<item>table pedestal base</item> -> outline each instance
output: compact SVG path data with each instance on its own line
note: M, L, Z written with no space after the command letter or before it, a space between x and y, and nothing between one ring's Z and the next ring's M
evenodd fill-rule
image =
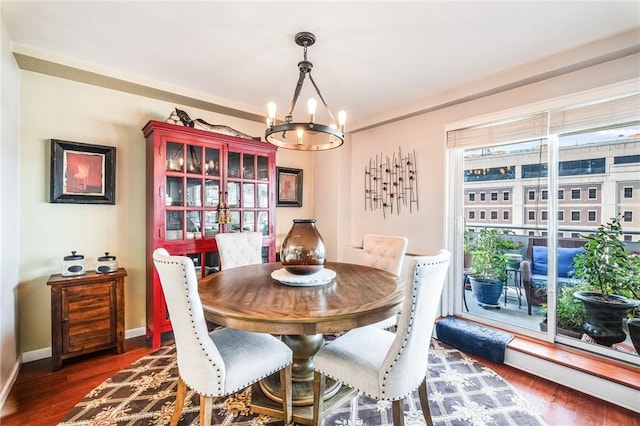
M282 405L266 396L263 392L260 385L257 383L252 386L251 409L253 413L259 414L263 414L278 418L282 418ZM321 413L321 418L353 398L357 396L357 392L352 389L345 386L341 386L332 398L326 399L323 408L323 413ZM294 406L292 410L293 412L293 423L308 425L312 424L313 416L313 405L306 405L304 406Z
M292 404L294 407L301 406L309 406L313 404L313 381L292 381ZM260 381L259 386L262 393L270 399L278 403L282 403L282 397L281 386L279 378L279 374L274 374ZM330 398L336 395L340 389L341 383L328 378L325 393L325 400Z

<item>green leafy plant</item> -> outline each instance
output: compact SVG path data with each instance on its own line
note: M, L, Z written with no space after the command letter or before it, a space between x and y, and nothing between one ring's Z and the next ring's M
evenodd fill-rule
M586 252L576 255L574 261L576 278L580 279L589 288L600 292L604 300L610 300L609 295L616 294L640 300L640 258L628 252L622 239L623 233L619 214L604 225L600 225L594 234L580 234L586 241L584 248Z
M476 278L493 279L503 282L507 276L506 268L507 258L504 251L511 250L520 249L523 245L507 237L514 233L508 229L501 232L495 229L490 229L482 228L476 239L476 246L473 252L473 269L476 271L471 275Z
M578 289L575 287L564 287L561 291L556 303L556 323L559 329L560 328L575 330L580 330L583 324L586 320L586 311L582 302L574 298L573 293ZM541 313L546 316L548 307L545 305L541 308Z

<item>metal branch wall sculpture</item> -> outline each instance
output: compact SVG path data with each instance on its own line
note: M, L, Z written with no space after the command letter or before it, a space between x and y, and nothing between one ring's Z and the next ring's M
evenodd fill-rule
M382 209L384 219L387 212L400 214L402 206L407 207L411 213L414 205L418 211L417 180L417 171L415 150L403 157L400 147L392 157L380 155L369 159L369 165L365 167L365 210L375 210Z

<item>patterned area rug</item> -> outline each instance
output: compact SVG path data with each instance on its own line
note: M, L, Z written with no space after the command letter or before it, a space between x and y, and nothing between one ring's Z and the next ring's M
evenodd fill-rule
M506 382L492 370L483 366L463 353L434 339L430 345L428 390L431 411L435 425L460 426L547 425L542 416ZM168 425L173 411L177 381L177 370L175 346L166 346L142 358L97 387L75 406L59 426L110 426ZM325 426L368 425L388 425L392 424L391 405L360 395L335 411L325 419ZM251 390L247 389L241 393L215 401L213 412L213 425L281 425L283 421L277 421L266 416L252 414L250 410ZM197 394L189 391L179 425L198 425L199 398ZM417 390L405 405L405 424L410 425L424 425Z

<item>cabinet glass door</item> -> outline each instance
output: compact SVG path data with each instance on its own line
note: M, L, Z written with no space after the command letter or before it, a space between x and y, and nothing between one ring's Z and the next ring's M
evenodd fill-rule
M268 235L269 231L269 212L267 211L258 211L257 214L257 222L258 226L257 231L262 233L264 235Z
M269 166L268 157L262 156L258 156L257 159L257 168L258 170L257 175L257 179L260 180L268 180L269 178Z
M227 176L234 178L240 178L240 153L234 152L228 152L228 169Z
M205 148L205 164L204 168L205 172L205 175L210 176L220 176L220 150L212 148Z
M167 142L166 147L166 170L168 171L183 172L184 159L183 144L180 144L172 142Z
M229 208L240 207L240 182L227 182L227 203Z
M187 190L186 205L189 207L198 207L202 206L202 179L187 178Z
M219 202L220 189L220 185L219 180L211 180L207 179L205 182L205 189L204 196L205 204L204 202L205 207L217 207Z
M243 183L242 186L243 189L242 194L242 208L255 208L255 185L252 183Z
M243 218L243 222L242 231L245 232L251 232L255 231L255 213L252 211L244 211L242 216Z
M187 164L187 173L196 174L202 174L202 147L199 146L187 145L188 148L186 164Z
M232 211L228 214L230 214L230 221L227 228L229 232L240 232L240 212L238 211Z
M198 239L202 237L201 230L201 221L200 217L201 213L200 211L187 211L186 215L187 219L186 228L186 239Z
M175 177L167 176L166 181L166 191L165 206L183 206L183 178L179 177Z
M178 240L183 239L183 212L175 210L167 210L166 213L166 219L165 240Z
M204 237L214 237L219 231L218 215L217 211L204 211Z
M269 206L269 201L268 184L264 183L258 183L257 186L257 207L260 208L268 208Z
M242 177L245 179L255 179L255 171L254 158L255 158L253 154L243 154L243 173Z

